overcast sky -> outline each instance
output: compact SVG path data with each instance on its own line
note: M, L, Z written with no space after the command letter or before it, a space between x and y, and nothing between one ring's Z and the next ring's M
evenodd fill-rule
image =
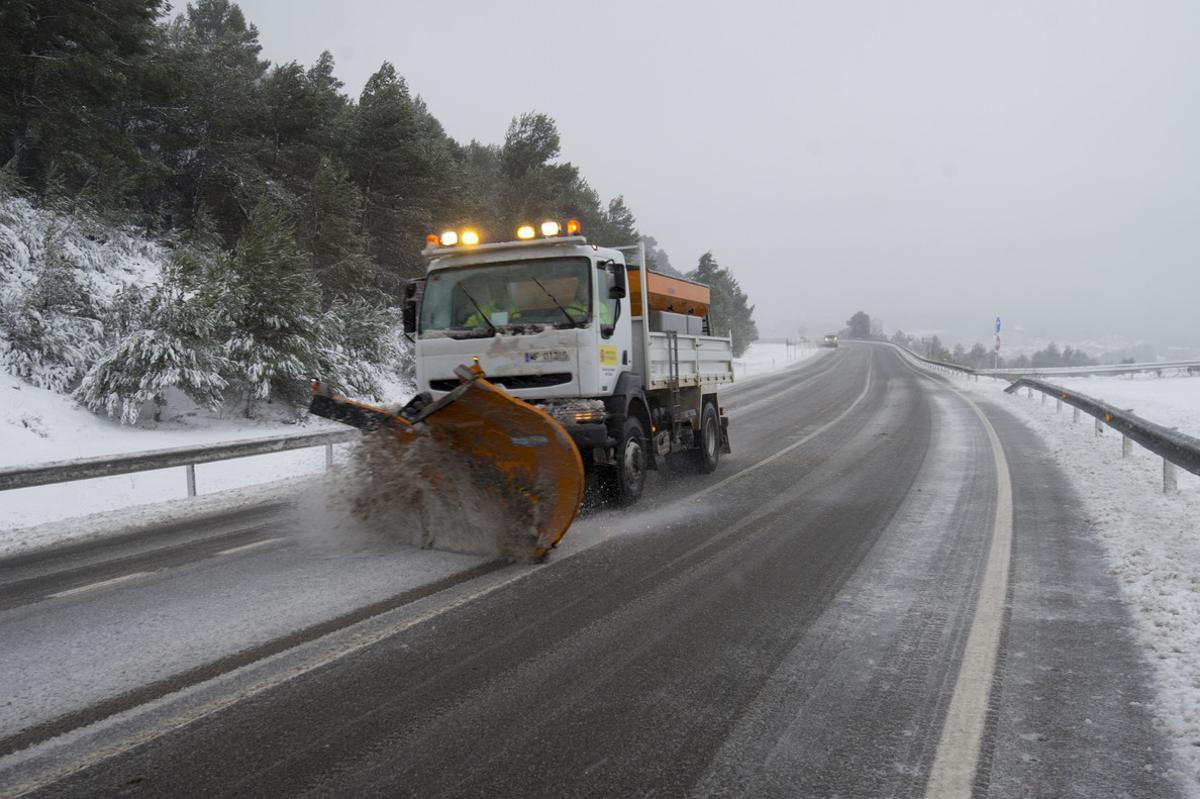
M860 308L883 319L888 330L943 330L953 339L989 341L994 316L1004 317L1005 330L1075 342L1108 334L1200 347L1200 45L1200 2L760 2L387 2L383 0L240 0L248 19L258 26L266 58L311 63L324 48L333 52L348 93L356 97L369 74L389 59L455 139L500 142L512 116L531 109L546 112L559 122L565 159L576 163L604 198L623 193L643 232L656 236L677 267L690 268L706 249L732 268L755 304L764 335L792 332L799 324L818 334Z

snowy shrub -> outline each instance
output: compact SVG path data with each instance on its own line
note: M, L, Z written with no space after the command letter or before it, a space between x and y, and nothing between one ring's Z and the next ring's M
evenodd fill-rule
M181 264L186 263L182 253L165 271L163 283L154 294L144 318L138 319L138 292L125 292L112 307L112 326L125 332L87 373L74 394L75 399L94 412L103 412L127 424L136 424L145 404L152 402L162 408L168 389L180 389L197 403L215 411L220 409L228 383L221 374L228 365L213 342L213 318L204 295L191 291Z
M401 356L401 348L394 334L396 326L395 312L358 297L336 299L330 309L325 315L318 361L321 379L331 384L340 392L356 398L378 401L385 398L384 384L390 371L394 371Z
M63 392L76 385L86 367L98 354L103 331L92 296L81 282L72 264L66 261L55 231L48 231L41 252L41 257L26 274L6 283L0 297L0 363L6 370L38 387Z
M172 388L179 388L199 404L219 411L227 383L220 375L222 360L208 348L180 335L145 328L129 335L102 357L86 375L73 397L94 412L104 412L126 424L135 425L146 402L153 402L160 407L165 404L165 392Z

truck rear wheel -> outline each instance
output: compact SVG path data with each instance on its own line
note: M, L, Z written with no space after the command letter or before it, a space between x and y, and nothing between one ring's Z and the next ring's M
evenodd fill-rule
M606 467L598 474L604 499L620 506L628 506L634 504L641 496L644 488L648 463L645 434L641 423L637 418L631 417L625 421L622 438L615 453L615 465Z
M715 406L711 403L706 402L703 407L697 445L696 449L689 453L692 457L694 465L702 473L713 473L717 468L719 463L721 447L721 440L720 420Z

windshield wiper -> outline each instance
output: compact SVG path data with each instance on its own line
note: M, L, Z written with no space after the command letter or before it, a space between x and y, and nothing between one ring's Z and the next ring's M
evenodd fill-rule
M456 286L458 287L471 303L481 318L488 326L492 335L496 335L498 331L495 325L493 324L477 302L461 283Z
M530 276L530 278L556 306L563 314L567 319L572 328L582 327L584 322L575 319L544 286L537 278Z

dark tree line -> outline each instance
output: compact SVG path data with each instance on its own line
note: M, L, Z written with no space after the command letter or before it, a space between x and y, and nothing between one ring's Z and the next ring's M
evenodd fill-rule
M1060 349L1054 342L1030 355L1024 353L1010 357L997 356L994 351L977 342L969 350L960 343L949 348L935 335L917 338L898 330L892 336L890 340L928 358L978 369L996 368L1012 368L1017 369L1080 366L1089 366L1098 364L1097 359L1080 350L1068 345Z
M544 114L526 113L513 120L502 145L460 144L451 139L391 64L385 62L354 99L347 95L328 51L307 67L293 62L274 65L261 58L257 30L229 0L199 0L171 22L162 21L163 0L15 0L0 9L0 127L8 133L0 144L0 161L35 194L80 198L115 219L134 222L151 231L208 227L231 250L245 233L258 202L266 201L286 211L324 289L326 303L345 288L391 287L419 273L423 237L436 227L473 224L497 238L510 234L518 222L549 215L580 217L590 235L605 243L637 240L636 220L620 196L604 204L573 164L559 162L560 144L555 122Z
M0 187L16 188L46 203L178 242L175 264L164 273L162 290L141 303L129 324L108 327L87 352L92 373L66 381L89 406L111 412L161 398L166 388L180 388L208 405L235 391L252 402L293 390L299 378L321 371L368 395L378 390L357 365L379 352L400 283L421 273L424 235L442 227L475 226L488 239L508 238L519 223L546 217L577 217L591 241L621 245L639 240L635 217L620 195L605 203L573 163L562 161L557 124L544 113L515 116L500 145L455 142L389 62L381 65L355 98L344 89L328 51L310 65L263 60L257 30L230 0L199 0L168 21L166 0L11 0L0 5ZM696 273L718 281L719 315L746 344L754 337L752 311L731 275L705 256ZM14 339L15 323L38 312L15 301L0 311L0 338ZM648 259L653 268L676 272L666 254L647 236ZM153 349L154 342L173 342L173 348Z

